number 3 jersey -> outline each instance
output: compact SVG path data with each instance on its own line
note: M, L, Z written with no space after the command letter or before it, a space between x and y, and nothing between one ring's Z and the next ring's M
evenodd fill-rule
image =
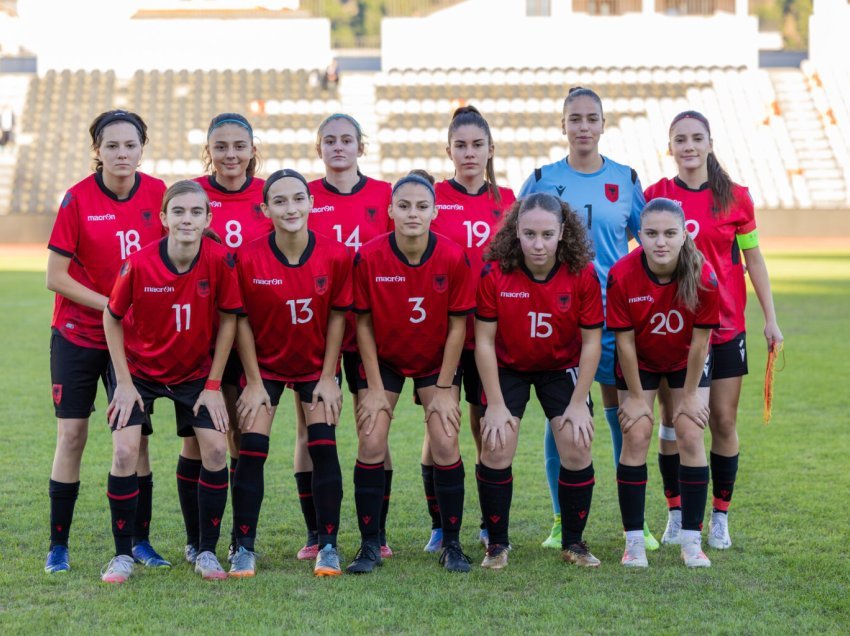
M248 177L243 187L235 191L226 190L217 182L214 175L206 175L193 179L201 185L209 198L212 217L210 227L220 238L229 251L233 253L254 240L265 235L274 228L270 219L266 217L262 210L264 180L256 177Z
M223 246L208 238L202 239L198 254L187 272L179 273L167 255L167 237L130 256L122 267L106 308L117 320L124 320L125 348L129 369L133 376L163 384L176 384L207 377L211 368L210 344L213 340L217 311L239 314L243 311L233 256Z
M109 296L122 263L129 255L163 236L167 232L158 218L166 185L160 180L137 171L134 185L126 199L120 200L104 185L101 173L95 173L84 179L68 190L60 206L47 248L71 260L68 270L69 275L80 284L105 296ZM103 330L103 312L81 305L56 293L52 326L66 339L77 345L90 348L107 349Z
M679 287L675 280L662 284L650 270L643 249L638 248L617 262L609 272L606 323L610 331L634 331L635 344L639 369L656 373L666 373L686 368L693 328L712 329L719 325L719 297L718 282L713 269L707 261L703 264L697 309L691 313L675 298Z
M274 232L253 242L240 251L237 269L246 312L253 332L260 373L263 378L289 382L304 382L317 380L322 373L330 311L348 311L354 302L351 275L351 256L349 250L331 238L317 235L310 230L307 246L299 261L290 263L277 246Z
M572 274L564 263L557 263L545 280L536 280L524 265L505 274L495 261L484 266L478 288L476 318L482 321L498 321L495 344L498 365L522 372L561 370L578 366L582 342L580 329L597 329L603 326L603 310L600 285L594 266L590 262L579 274Z
M442 363L450 316L466 316L475 310L474 285L469 262L462 248L444 236L429 232L428 245L418 265L411 265L398 247L394 232L375 239L363 246L355 258L354 279L354 312L371 314L379 361L406 377L423 377L439 373Z

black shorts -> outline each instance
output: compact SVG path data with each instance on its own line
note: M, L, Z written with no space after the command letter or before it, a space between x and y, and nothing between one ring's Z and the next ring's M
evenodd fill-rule
M98 379L107 387L107 368L109 364L109 350L79 346L69 341L54 329L50 341L50 364L53 402L56 417L62 419L87 419L95 409Z
M287 382L280 380L274 380L262 378L263 385L270 398L272 407L277 407L285 388L290 388L298 394L299 398L302 403L312 403L312 396L318 381L296 382ZM341 377L339 373L336 377L337 384L339 385L341 381ZM320 397L318 402L323 402Z
M222 385L231 386L239 389L241 380L244 373L244 369L237 351L234 347L230 352L228 356L221 380Z
M379 361L379 368L382 381L385 391L401 394L404 385L405 377L393 369ZM415 398L418 398L417 391L422 388L426 388L436 385L439 377L439 372L428 376L413 378ZM357 368L356 378L358 390L364 390L368 388L365 371L361 361ZM452 379L452 385L460 387L461 383L461 371L459 367Z
M464 397L467 403L474 406L481 406L480 397L482 391L481 387L480 378L475 359L474 350L470 349L464 349L461 355L460 366L462 374L464 393Z
M143 380L134 376L132 380L144 403L144 412L140 410L138 404L134 405L127 426L141 425L143 434L152 434L151 416L154 402L157 398L168 398L174 403L178 437L190 437L194 435L194 428L216 429L210 415L205 406L201 406L196 417L193 412L193 408L206 382L206 377L174 385L165 385L160 383ZM114 371L110 365L107 380L107 388L108 396L111 401L116 385Z
M680 389L684 387L687 369L683 368L678 370L660 373L639 369L640 378L642 389L649 391L658 389L662 378L666 378L669 389ZM712 349L710 349L703 367L703 371L697 387L709 387L712 379L712 371L714 363L714 357ZM615 354L615 374L616 386L618 390L627 391L628 387Z
M563 415L572 397L577 379L578 367L564 370L531 372L522 372L507 368L498 368L500 386L506 406L513 416L522 418L527 404L530 398L530 388L534 386L537 397L546 416L550 420ZM486 411L487 400L482 387L481 396L481 404ZM593 402L588 394L588 405L593 415Z
M746 333L742 332L727 342L711 346L714 357L714 364L711 379L716 380L743 376L748 374L748 365L746 345Z
M357 383L357 378L361 362L361 359L358 352L354 351L342 351L342 362L343 370L347 386L349 391L352 395L356 395L358 390Z

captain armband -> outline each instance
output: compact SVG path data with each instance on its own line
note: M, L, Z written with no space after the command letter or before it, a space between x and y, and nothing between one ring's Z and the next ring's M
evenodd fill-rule
M755 248L759 246L759 239L758 230L754 230L746 234L741 234L736 236L737 243L740 249L745 250Z

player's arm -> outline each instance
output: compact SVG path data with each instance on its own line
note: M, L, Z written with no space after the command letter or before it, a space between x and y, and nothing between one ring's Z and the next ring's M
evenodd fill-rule
M466 335L467 315L450 315L449 314L448 331L440 372L438 377L433 399L426 409L425 418L426 422L432 414L436 413L440 418L447 435L451 435L451 428L457 433L460 429L460 411L458 401L455 397L453 387L453 379L457 372L458 366Z
M709 410L708 404L703 401L697 394L698 385L703 372L710 344L711 329L694 327L688 357L686 376L683 390L683 394L673 418L674 424L679 415L685 415L702 428L708 424Z
M136 403L144 411L144 405L141 397L134 385L128 366L124 345L124 336L122 322L122 317L115 316L108 307L104 310L103 321L106 340L116 381L115 391L107 410L107 419L110 426L114 426L116 430L125 427Z
M509 427L515 431L517 426L517 421L506 407L499 380L498 365L495 347L495 338L498 327L498 321L476 317L475 324L475 359L487 404L485 413L481 420L481 429L482 443L487 444L490 449L504 448L506 437L505 428Z
M69 272L71 257L57 252L52 249L49 251L46 276L46 286L49 290L59 294L72 301L99 311L103 311L107 307L108 297L88 288L72 278Z
M748 273L764 315L765 321L764 334L767 342L768 350L772 350L774 346L781 344L784 339L777 323L774 304L767 267L759 246L756 244L753 248L742 249Z
M221 378L236 335L237 327L237 318L236 314L219 310L219 324L211 368L204 387L193 408L193 412L197 415L202 405L206 407L209 412L216 429L221 432L226 432L228 428L228 416L221 389Z
M577 381L570 402L559 424L559 430L563 428L568 421L572 424L573 432L573 441L576 446L583 446L589 448L593 438L594 430L593 419L588 404L588 395L601 358L602 347L601 342L602 332L601 328L581 328L582 343Z
M342 405L342 393L336 379L336 372L345 326L345 311L331 310L328 320L325 352L321 376L313 392L313 400L309 410L313 410L317 407L320 396L323 401L327 423L334 425L338 423Z
M358 429L365 427L365 435L370 434L381 411L385 411L392 418L392 408L386 395L380 373L377 354L377 350L371 312L357 313L356 331L358 347L367 382L367 390L363 399L358 400L357 415L357 423Z
M239 357L243 367L246 379L246 386L237 400L236 407L240 428L245 431L250 431L253 427L257 412L264 405L268 415L272 413L270 398L264 387L260 373L256 352L255 339L247 316L238 316L237 321L237 348Z
M615 331L615 337L617 352L617 359L624 377L628 390L627 395L618 409L618 417L623 433L627 433L634 424L643 417L648 417L650 424L654 421L652 410L644 399L638 364L638 359L636 350L634 330Z

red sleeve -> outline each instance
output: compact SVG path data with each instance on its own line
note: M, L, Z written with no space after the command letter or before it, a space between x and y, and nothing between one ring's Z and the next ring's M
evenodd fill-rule
M221 311L226 313L241 314L245 314L239 284L239 280L237 275L235 258L228 254L218 258L219 278L217 289L217 308Z
M589 263L587 267L581 272L579 283L579 327L586 329L592 329L601 328L604 324L604 317L600 283L593 264Z
M57 214L47 248L69 258L76 254L79 234L79 217L76 198L69 190L63 199Z
M718 280L713 270L707 262L704 266L702 274L702 284L703 288L699 290L699 305L694 320L694 327L704 329L720 327L719 298L720 298Z
M493 322L498 320L497 305L497 300L495 288L495 278L496 276L494 268L499 266L493 262L489 262L483 267L477 291L477 298L476 317L482 321Z
M450 281L448 315L467 315L475 312L475 281L473 280L471 266L466 254L461 252L453 268Z
M330 305L332 310L339 311L346 311L351 309L354 301L353 294L352 270L350 253L347 249L344 254L340 253L335 259L334 284Z
M353 310L357 313L369 313L371 309L369 286L368 266L362 259L361 254L357 254L354 259L353 278Z
M128 258L122 265L112 291L107 305L107 309L114 318L118 320L122 320L132 304L134 275L135 269L132 265L134 259Z
M754 212L754 207L753 200L747 188L740 187L737 193L736 202L740 212L740 217L736 229L736 234L741 235L748 234L756 229L756 222Z
M608 329L612 331L624 331L634 329L626 304L626 290L623 289L622 281L618 279L619 274L619 270L616 266L609 271L607 282L607 301L605 321Z

